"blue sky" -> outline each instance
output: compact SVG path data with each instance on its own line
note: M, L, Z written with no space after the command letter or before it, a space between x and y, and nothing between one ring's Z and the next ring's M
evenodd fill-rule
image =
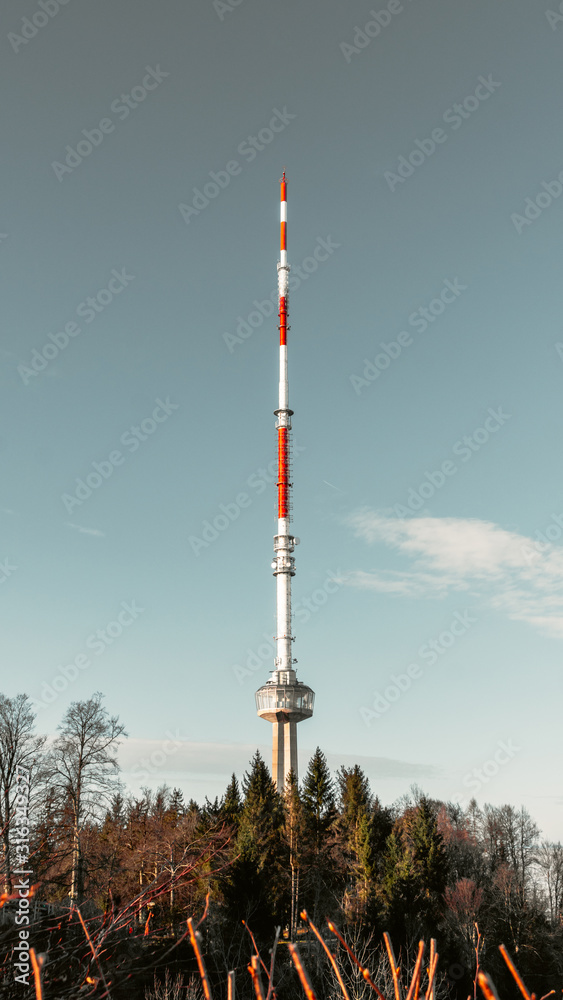
M560 448L563 372L560 276L563 148L559 130L563 27L549 1L431 0L382 4L243 0L236 4L70 0L67 4L6 1L1 12L4 188L0 226L2 267L0 595L3 611L3 692L53 699L38 711L39 728L52 734L69 703L100 689L131 735L121 757L129 786L170 781L200 800L222 792L233 767L240 775L257 745L269 756L270 729L254 713L254 691L269 676L275 587L270 568L276 496L268 466L275 456L276 324L267 304L276 283L279 178L284 167L289 178L289 256L295 280L290 302L290 392L294 415L294 529L303 542L297 551L295 646L299 676L317 691L315 716L299 727L301 767L318 744L334 766L360 761L382 801L390 802L416 782L434 796L525 805L551 839L563 835L563 795L559 784L563 559ZM306 262L320 246L318 268Z

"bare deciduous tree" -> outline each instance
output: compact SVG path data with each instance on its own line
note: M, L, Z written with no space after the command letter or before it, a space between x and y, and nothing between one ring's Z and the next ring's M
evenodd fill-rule
M120 738L127 735L117 716L111 718L102 704L103 695L98 691L86 701L71 703L58 729L60 734L54 742L51 753L50 778L61 803L70 809L72 820L72 871L70 897L72 903L80 902L82 894L82 870L80 844L80 833L85 823L96 814L116 789L116 776L119 766L115 756Z
M19 694L9 699L0 693L0 848L2 852L2 867L3 891L10 895L12 891L12 863L10 841L11 826L13 822L16 791L16 778L18 767L25 768L33 778L34 773L38 773L45 737L35 735L35 714L32 710L29 698L26 694Z
M536 861L542 873L550 923L554 927L559 924L563 916L563 846L559 843L553 843L544 840L537 852Z

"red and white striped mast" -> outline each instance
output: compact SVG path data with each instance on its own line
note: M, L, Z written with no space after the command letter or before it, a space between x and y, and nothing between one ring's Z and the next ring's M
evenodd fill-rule
M280 199L280 260L277 265L279 301L279 389L278 408L275 412L278 437L278 533L274 541L274 549L277 554L275 570L277 585L277 643L276 669L286 671L293 670L291 615L291 579L295 572L295 562L292 554L295 542L289 531L290 515L290 439L292 411L289 406L287 330L289 283L289 266L287 262L287 184L284 171L281 182Z
M287 261L287 186L285 171L281 180L280 203L280 259L277 266L279 301L279 380L278 409L274 411L276 418L278 457L277 508L277 533L274 537L274 558L272 566L276 580L277 625L275 638L276 652L272 677L256 694L257 711L260 716L273 723L273 742L272 775L278 790L283 791L289 770L293 770L297 778L297 722L313 715L314 692L296 678L292 648L293 639L292 632L291 581L295 573L294 547L300 541L290 533L291 509L290 493L291 455L291 419L293 412L289 407L288 364L287 334L288 330L289 265Z

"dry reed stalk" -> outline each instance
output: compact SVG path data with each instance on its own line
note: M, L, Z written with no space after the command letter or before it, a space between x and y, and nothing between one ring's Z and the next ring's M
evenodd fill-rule
M267 967L262 959L254 937L252 932L246 923L243 918L242 922L250 936L254 946L255 951L266 974L269 975ZM276 936L276 942L279 935L279 930Z
M266 996L266 1000L270 1000L276 996L273 985L273 978L275 959L276 952L281 931L281 927L279 925L276 930L274 942L271 954L268 991Z
M37 954L32 946L30 949L30 958L34 976L36 1000L44 1000L43 986L42 981L42 969L46 959L44 954Z
M436 972L437 970L438 957L437 953L434 957L432 966L429 969L429 984L425 996L425 1000L434 1000L434 992Z
M421 983L421 976L420 974L416 981L414 995L413 1000L419 1000L419 996Z
M485 997L485 1000L499 1000L499 998L492 980L488 975L481 971L478 972L478 983Z
M196 926L196 931L201 924L206 918L208 913L210 893L209 895L209 891L206 895L204 911L202 916L198 922Z
M417 996L420 979L421 970L425 947L424 941L420 940L419 945L418 952L412 980L407 995L406 1000L412 1000L416 990Z
M535 994L530 994L525 985L504 945L500 945L499 950L520 991L525 998L525 1000L536 1000Z
M105 988L105 995L111 997L108 986L101 964L100 964L98 952L94 946L85 922L79 908L75 906L74 910L77 914L80 922L82 926L91 951L99 971L101 980Z
M261 960L258 955L253 955L251 958L251 964L247 967L252 979L257 999L258 1000L264 1000L264 997L261 984L259 970Z
M400 967L396 963L393 949L390 938L386 931L383 935L391 967L395 996L395 1000L402 1000L402 993L399 978Z
M187 923L191 944L195 952L205 997L205 1000L212 1000L212 997L209 982L205 965L199 942L200 935L196 927L194 927L192 918L188 918ZM201 921L199 921L198 926Z
M344 1000L350 1000L349 995L344 983L339 969L334 956L331 952L318 930L312 921L308 916L307 911L303 910L300 915L306 921L321 944L328 957L338 981L344 998Z
M475 921L474 925L477 932L477 939L475 949L474 949L476 957L476 970L474 980L474 991L473 1000L477 1000L477 994L478 976L480 969L479 956L481 937L477 923Z
M288 942L288 947L305 993L308 1000L317 1000L317 999L312 987L307 973L300 956L298 947L292 943Z
M380 1000L386 1000L386 999L373 981L367 968L363 967L353 952L349 947L331 920L327 920L327 924L329 929L338 939L354 962L359 968L364 979L376 993Z
M430 942L430 957L428 973L429 978L429 982L425 997L425 1000L434 1000L434 988L438 959L438 954L436 950L436 941L432 938Z

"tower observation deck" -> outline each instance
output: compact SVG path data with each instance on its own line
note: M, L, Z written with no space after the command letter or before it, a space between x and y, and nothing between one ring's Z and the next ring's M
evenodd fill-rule
M295 573L294 548L300 541L290 532L291 512L291 435L293 411L289 407L287 337L288 323L289 266L287 262L287 184L284 172L281 182L280 229L280 259L278 263L279 319L279 392L278 407L275 411L278 455L278 508L277 533L274 537L274 556L272 568L276 583L277 626L275 639L276 655L271 678L255 693L257 714L273 724L272 777L279 792L283 791L290 770L298 774L297 747L297 723L312 716L315 696L311 688L296 679L292 646L294 639L292 632L291 580Z

